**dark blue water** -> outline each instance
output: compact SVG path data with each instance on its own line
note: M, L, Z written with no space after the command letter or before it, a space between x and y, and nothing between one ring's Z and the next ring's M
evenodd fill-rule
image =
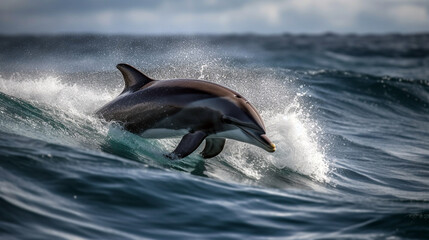
M0 42L0 239L268 239L426 239L429 234L429 35L341 35L289 35L267 36L252 35L200 36L109 36L87 35L55 36L1 36ZM230 140L221 154L215 158L205 160L195 153L180 161L170 161L162 156L174 148L179 139L148 140L124 131L118 126L103 122L92 115L95 110L115 97L123 89L123 80L115 65L121 62L130 63L155 79L193 78L216 82L240 92L259 110L266 124L268 136L276 143L278 149L273 155L255 147Z

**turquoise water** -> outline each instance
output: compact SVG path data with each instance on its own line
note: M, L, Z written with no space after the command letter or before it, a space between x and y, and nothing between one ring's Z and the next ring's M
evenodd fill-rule
M299 35L125 36L83 35L59 36L1 36L0 41L0 233L1 239L191 239L268 239L425 239L429 234L429 56L429 35L381 35L377 36ZM196 153L180 161L170 161L162 155L174 149L180 139L144 139L121 129L118 125L104 122L93 115L94 111L118 95L123 87L123 80L115 65L121 62L130 63L155 79L194 78L218 83L240 92L259 110L266 124L267 134L276 144L278 150L272 154L250 145L228 140L224 152L215 158L204 160Z

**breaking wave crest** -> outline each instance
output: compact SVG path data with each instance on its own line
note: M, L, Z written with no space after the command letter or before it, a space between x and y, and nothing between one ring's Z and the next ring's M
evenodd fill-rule
M162 156L162 152L173 150L179 139L145 140L131 134L125 133L119 128L106 125L92 115L95 110L118 95L118 89L108 90L64 82L60 77L47 76L34 79L22 77L0 78L0 91L8 96L9 100L17 99L30 105L33 110L25 109L20 106L8 110L10 122L3 119L1 124L12 133L61 144L99 149L127 158L148 162L149 164L166 166L170 165ZM277 144L277 152L270 154L256 147L230 140L224 152L214 160L227 165L237 175L241 176L238 182L247 182L243 179L250 179L257 184L260 179L264 178L278 170L287 169L320 182L328 181L329 166L322 150L318 144L318 129L305 123L305 111L299 106L297 95L291 100L283 91L281 86L268 78L250 88L247 82L233 82L224 80L220 77L214 77L214 81L246 93L259 109L269 109L262 112L267 128L268 135ZM209 166L204 175L222 179L235 181L231 175L219 174L218 170L210 167L210 160L206 160ZM201 158L195 153L188 157L192 160L183 159L179 165L186 161L190 161L192 169ZM207 65L202 65L200 78L211 77L210 72L206 73ZM32 111L39 111L43 118L28 114ZM234 77L249 78L244 73ZM266 106L270 102L277 102L277 105ZM110 142L110 147L106 147L106 142Z

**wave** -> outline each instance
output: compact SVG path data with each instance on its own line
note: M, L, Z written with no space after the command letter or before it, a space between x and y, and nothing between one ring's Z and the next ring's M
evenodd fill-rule
M105 99L110 98L113 94L106 92L99 93L84 86L63 83L59 78L53 77L43 77L39 79L8 79L0 78L0 94L3 114L1 118L1 127L8 132L46 141L81 147L89 145L93 147L98 145L97 141L90 140L105 135L106 131L101 122L92 115L93 109Z
M429 81L421 79L410 79L398 77L372 75L349 71L331 70L318 70L305 72L305 75L309 76L306 81L314 91L314 96L319 96L324 101L332 99L336 100L330 107L335 106L347 108L349 104L359 112L359 108L364 108L364 111L374 113L374 116L380 116L386 118L401 116L410 114L420 119L426 115L429 111ZM350 97L346 98L341 93L348 92ZM312 80L316 78L319 80Z
M180 237L185 238L271 238L333 238L338 239L361 238L418 238L428 235L428 124L427 35L342 36L326 34L318 36L299 35L269 36L254 35L232 36L39 36L0 36L2 70L0 78L0 176L4 177L0 183L0 235L4 238L113 238L127 239ZM170 161L162 155L173 150L180 139L145 139L124 130L119 125L107 123L93 116L93 111L116 96L122 90L123 80L114 67L119 61L133 64L155 79L193 78L216 82L239 92L253 104L263 117L269 137L277 144L277 152L271 154L251 145L230 140L222 153L213 159L204 160L196 153L180 161Z
M11 133L64 145L99 150L156 167L179 169L183 171L192 172L197 168L201 159L196 153L184 160L172 163L161 156L164 152L171 151L176 145L179 139L146 140L125 131L116 125L106 124L92 115L93 111L118 94L118 88L109 91L97 88L64 82L58 77L47 76L36 79L18 79L14 77L10 79L0 78L0 99L2 106L3 115L1 119L1 128ZM199 174L227 181L236 181L244 183L261 184L261 180L275 174L277 170L285 169L319 182L329 182L329 165L322 148L318 145L317 128L314 123L306 124L304 110L298 105L298 97L291 102L273 104L262 113L267 126L268 133L278 146L278 151L271 155L255 147L229 140L228 145L221 155L214 160L207 160L208 167ZM260 107L274 101L285 101L284 97L277 85L261 81L253 89L245 88L245 84L235 84L235 89L242 90L248 95L264 89L267 94L256 97L251 101L257 101ZM200 73L204 76L211 74L204 73L204 67ZM228 86L233 82L225 82Z

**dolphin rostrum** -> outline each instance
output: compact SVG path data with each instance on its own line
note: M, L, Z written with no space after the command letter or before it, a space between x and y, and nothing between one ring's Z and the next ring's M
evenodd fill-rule
M121 72L125 81L125 88L119 96L99 109L96 114L106 120L119 122L127 130L146 138L166 138L183 136L180 142L174 151L166 156L172 159L183 158L195 151L202 142L206 140L205 148L201 153L204 158L211 158L219 154L223 149L227 138L249 143L259 147L269 152L274 152L277 148L267 137L263 121L254 107L244 98L236 92L217 84L199 80L181 79L159 81L148 77L130 65L118 63L117 67Z

